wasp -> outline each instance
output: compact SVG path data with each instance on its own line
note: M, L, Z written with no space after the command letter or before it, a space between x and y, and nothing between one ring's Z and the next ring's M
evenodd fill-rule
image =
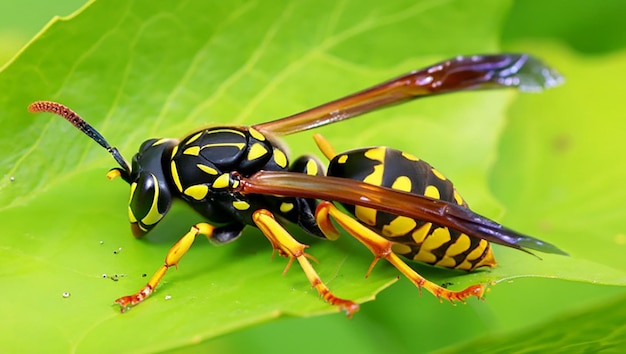
M37 101L28 106L30 112L51 112L63 117L109 152L119 165L106 173L109 180L119 177L131 186L128 214L133 235L139 238L150 232L166 215L174 199L181 199L192 207L203 219L182 236L167 253L164 263L136 293L116 299L122 312L142 302L151 295L169 268L177 265L199 234L217 243L226 243L238 238L246 226L258 227L270 242L274 250L289 259L286 271L296 259L311 284L324 300L351 315L360 309L358 303L336 296L320 278L309 260L308 246L296 240L285 228L285 223L294 223L308 234L331 240L339 236L338 225L371 251L374 256L367 275L380 258L386 259L420 289L425 289L440 299L462 302L470 296L482 297L486 286L479 283L456 292L425 279L407 264L405 260L417 261L440 267L469 271L497 265L490 244L495 243L527 252L531 250L566 255L563 251L553 245L515 231L470 210L449 179L426 162L408 153L388 147L372 147L336 152L328 141L316 134L313 139L329 162L327 166L312 156L301 156L291 163L279 137L348 119L378 109L421 97L468 90L512 87L525 91L537 91L557 85L563 80L560 74L526 53L460 56L406 74L353 94L288 117L250 126L217 126L200 129L180 139L162 138L150 139L141 144L130 165L115 147L110 145L101 134L69 108L57 102Z

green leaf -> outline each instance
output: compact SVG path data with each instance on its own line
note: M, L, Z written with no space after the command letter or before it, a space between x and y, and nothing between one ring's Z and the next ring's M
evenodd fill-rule
M553 0L549 1L537 0L514 1L509 17L502 31L504 41L517 41L525 39L550 39L565 43L575 49L584 53L600 54L625 48L626 28L615 24L621 22L622 15L626 10L626 2L619 0L604 0L601 6L594 6L586 0Z
M503 336L483 338L449 350L441 351L441 353L461 353L474 352L479 347L481 352L496 353L527 352L588 352L622 352L626 346L626 307L623 306L626 296L621 296L612 301L578 313L561 317L531 329L516 333L512 333Z
M270 261L271 247L259 232L250 228L239 241L218 248L198 239L177 270L170 271L152 299L121 316L111 300L137 290L160 264L169 247L200 218L182 206L176 208L145 242L130 238L126 217L127 187L120 181L108 184L102 175L114 162L106 152L56 116L26 114L26 106L34 100L49 99L64 102L82 115L128 158L143 140L156 136L180 136L205 124L253 124L288 115L352 92L407 71L459 54L498 51L497 34L508 3L488 1L392 1L367 3L360 1L286 2L272 6L243 1L214 4L189 1L167 6L147 1L119 1L93 2L76 16L54 22L0 74L0 150L0 222L4 237L0 238L0 275L3 291L0 348L10 351L52 351L101 351L105 342L106 351L160 351L192 344L281 316L311 316L336 311L319 299L296 264L283 278L284 259ZM506 209L491 193L486 175L493 160L509 102L518 96L510 91L445 96L397 107L319 130L340 150L367 145L390 145L423 157L452 178L475 210L497 219ZM315 268L336 294L363 302L397 279L397 270L381 263L367 280L363 278L372 256L347 236L334 243L314 240L292 228L295 236L311 246L310 253L321 261ZM623 268L579 262L579 258L546 257L543 262L522 253L496 249L501 268L467 275L416 265L419 272L436 282L452 281L458 289L476 282L500 281L523 275L563 277L623 285ZM294 156L316 150L309 133L286 138ZM429 295L420 300L415 289L405 297L419 304L439 304ZM520 219L510 220L512 226L532 233L519 209ZM540 234L547 241L561 244L550 234ZM589 270L574 275L576 267ZM103 276L118 275L118 282Z

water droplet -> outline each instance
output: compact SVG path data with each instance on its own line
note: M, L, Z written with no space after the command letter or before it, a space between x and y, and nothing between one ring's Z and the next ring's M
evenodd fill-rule
M63 298L69 298L71 296L70 292L66 292L68 291L64 292L63 291L63 295L62 293Z
M173 297L171 295L167 295L163 298L166 300L169 300Z

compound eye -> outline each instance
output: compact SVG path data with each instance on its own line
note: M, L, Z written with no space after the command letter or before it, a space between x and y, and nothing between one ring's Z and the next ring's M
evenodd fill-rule
M129 217L131 224L131 229L135 237L141 237L150 231L166 214L171 204L171 195L165 183L159 181L155 175L144 172L139 175L135 182L131 183L131 193L129 203Z

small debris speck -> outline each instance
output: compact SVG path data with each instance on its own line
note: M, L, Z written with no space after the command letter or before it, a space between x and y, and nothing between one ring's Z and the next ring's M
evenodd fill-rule
M98 242L100 243L98 244L103 245L104 243L104 241L102 240Z
M102 278L107 278L107 274L105 273L103 273L102 276Z
M167 295L163 298L166 300L169 300L173 297L171 295Z
M9 180L11 181L9 182L14 182L15 181L15 177L14 176L10 176Z
M148 274L144 273L143 272L142 277L146 277L147 275Z
M63 295L62 293L63 298L69 298L71 296L70 292L66 292L68 291L64 292L63 291Z

